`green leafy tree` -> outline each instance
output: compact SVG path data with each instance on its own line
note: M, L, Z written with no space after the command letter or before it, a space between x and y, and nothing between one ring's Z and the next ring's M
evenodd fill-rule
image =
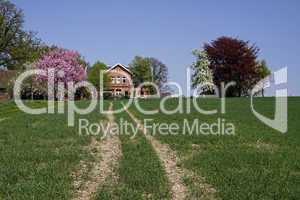
M16 8L14 4L6 0L0 0L0 67L10 69L24 69L24 64L32 62L36 60L39 56L40 40L36 38L34 33L25 31L23 30L24 16L22 10Z
M159 60L155 58L151 57L144 58L149 61L152 74L153 81L159 88L161 92L165 92L166 88L166 87L162 86L167 82L168 78L168 69L166 65Z
M212 85L209 84L213 84L213 75L211 69L209 68L210 62L207 55L205 51L195 50L192 52L195 57L196 57L196 63L195 61L192 65L193 74L192 75L192 86L194 89L198 87L200 85L202 85L201 89L203 90L199 91L200 94L212 94L214 93L214 89Z
M147 82L147 81L152 82L153 79L151 67L151 63L150 63L149 59L144 58L140 56L136 56L133 60L129 65L129 67L131 71L133 74L133 82L136 87L142 83Z
M271 71L269 69L265 60L263 60L259 62L257 66L257 71L258 77L256 78L260 79L256 81L259 81L265 78L271 74ZM264 98L264 89L263 90L262 88L261 93Z
M100 71L106 72L107 68L106 64L103 63L99 61L97 61L91 68L88 73L88 81L94 85L99 91L100 89ZM109 88L111 81L111 79L108 74L104 73L103 76L103 88L105 89Z

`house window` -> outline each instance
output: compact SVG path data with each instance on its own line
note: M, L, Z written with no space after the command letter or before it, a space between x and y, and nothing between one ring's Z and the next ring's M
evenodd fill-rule
M115 84L116 82L116 81L115 77L112 77L112 84Z
M117 77L116 82L118 84L122 83L121 82L121 77Z
M125 83L126 83L126 77L122 77L122 82Z

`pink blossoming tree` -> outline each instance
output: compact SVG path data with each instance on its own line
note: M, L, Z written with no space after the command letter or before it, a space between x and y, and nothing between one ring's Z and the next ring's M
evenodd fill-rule
M54 78L49 74L46 75L48 76L38 75L36 78L39 83L44 84L51 80L47 79L54 79L54 90L56 96L58 82L59 83L64 83L66 89L68 82L73 82L74 84L81 81L86 80L86 74L84 62L78 52L68 50L59 48L58 48L49 52L40 58L36 64L37 69L45 70L47 73L50 68L55 72L51 75L54 75Z

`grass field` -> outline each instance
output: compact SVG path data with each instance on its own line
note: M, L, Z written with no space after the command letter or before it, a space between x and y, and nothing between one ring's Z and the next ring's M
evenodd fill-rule
M140 131L136 138L131 139L132 134L124 135L120 136L122 147L123 156L117 169L119 176L117 183L108 181L108 183L99 189L96 199L126 199L130 200L139 199L169 199L170 197L167 180L159 160L148 141L147 141ZM121 118L126 118L128 121L133 122L128 117L126 113L116 114L116 118L117 122Z
M135 106L128 108L139 119L153 119L153 123L174 123L182 124L183 119L190 121L198 119L202 122L214 123L221 117L235 125L235 135L166 135L157 134L153 136L164 144L168 144L181 158L180 166L189 170L199 177L205 177L205 181L216 189L218 197L225 199L300 199L300 126L299 122L300 98L289 98L288 109L288 132L284 134L278 132L261 123L251 112L249 99L243 98L237 98L227 99L226 114L203 115L198 113L192 106L190 115L185 112L168 115L161 113L153 115L146 115L139 112ZM70 199L74 190L72 174L82 159L88 163L92 161L93 157L85 148L90 142L91 137L78 135L77 127L71 128L67 126L66 115L62 114L27 115L18 110L13 102L0 104L0 199ZM170 199L171 197L168 181L162 165L152 147L140 132L137 137L131 140L128 135L120 135L122 156L116 169L118 176L117 182L107 180L104 185L100 185L94 199ZM274 98L256 98L255 103L255 109L268 116L272 116L274 112ZM193 177L185 177L184 181L192 195L201 198L201 191ZM199 103L203 109L220 108L220 101L216 99L202 99ZM140 100L141 107L148 109L154 109L159 107L159 100L147 100ZM92 113L83 117L93 122L97 122L105 117L96 110ZM115 115L117 123L121 118L133 122L125 112ZM177 99L172 99L166 104L169 109L175 108L178 103ZM26 102L33 107L39 107L45 104L44 102ZM121 107L123 101L113 101L115 109ZM88 102L77 102L81 106L85 106ZM184 127L180 126L181 133ZM109 102L105 102L106 107Z
M82 148L89 144L90 137L80 137L77 133L76 128L70 128L67 126L66 115L49 114L37 115L29 115L19 111L13 103L1 104L0 113L0 118L5 119L0 124L0 199L69 199L73 190L71 174L80 160L88 160L93 158ZM87 118L92 121L98 121L102 115L95 112L90 114ZM46 103L40 102L28 102L29 106L35 108L43 106ZM82 102L82 107L86 103Z
M222 199L300 199L300 127L299 122L300 102L300 98L289 98L288 111L288 133L282 134L268 127L255 118L250 109L250 99L232 98L234 99L227 99L227 112L222 116L221 114L209 115L201 115L193 109L191 114L182 113L184 114L165 115L161 113L152 116L142 115L134 106L130 109L141 119L151 118L160 123L164 122L168 123L175 122L181 123L182 119L186 118L190 121L197 118L204 122L215 122L219 116L235 124L237 133L233 136L197 135L155 135L159 140L170 145L170 147L179 153L183 159L183 165L197 174L206 177L207 182L215 187ZM274 98L257 98L255 101L255 108L267 116L272 116L274 108ZM219 99L206 99L199 102L202 108L209 109L218 108L220 103ZM154 109L158 107L160 101L154 101L150 102L146 100L140 102L141 106L148 110ZM177 107L178 100L173 99L166 104L169 109ZM193 185L192 181L186 180L195 193L199 192Z

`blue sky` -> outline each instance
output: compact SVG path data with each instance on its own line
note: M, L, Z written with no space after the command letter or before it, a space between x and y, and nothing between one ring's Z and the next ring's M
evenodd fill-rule
M299 65L300 61L300 1L294 0L285 1L261 0L244 1L236 0L221 1L213 0L208 1L194 0L177 1L173 0L138 0L122 1L113 0L107 1L91 0L83 1L61 0L42 1L30 0L12 0L16 5L24 10L25 16L25 28L37 32L39 37L48 44L52 44L79 51L92 65L97 59L110 65L118 62L128 65L135 55L157 57L169 67L169 79L184 85L186 80L185 73L185 68L191 65L194 60L191 51L195 48L201 48L204 42L209 42L220 36L232 36L255 43L261 49L259 57L267 60L272 71L288 65L288 79L289 95L300 95L299 80L300 69Z

